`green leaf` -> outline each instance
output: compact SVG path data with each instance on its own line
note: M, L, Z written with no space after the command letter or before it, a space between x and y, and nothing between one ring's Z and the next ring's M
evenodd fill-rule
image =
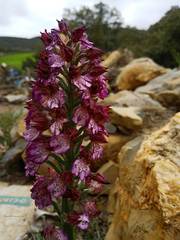
M38 233L34 235L33 236L33 240L45 240L43 236L39 233Z
M55 164L51 161L48 160L46 163L52 167L57 173L61 173L62 171L59 166Z

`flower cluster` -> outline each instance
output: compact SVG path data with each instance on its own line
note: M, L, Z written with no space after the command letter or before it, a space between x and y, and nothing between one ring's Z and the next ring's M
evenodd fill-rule
M101 64L101 58L102 52L89 41L84 27L71 30L64 20L58 22L58 29L53 29L49 32L45 31L41 37L44 45L37 68L37 80L32 83L32 89L31 98L27 101L28 114L26 118L26 131L24 135L27 142L26 153L27 160L26 165L26 174L30 176L35 176L36 180L32 189L32 196L38 208L42 209L51 205L53 205L59 216L59 219L62 230L58 229L54 230L54 235L64 235L64 231L68 236L70 240L74 238L67 232L65 221L71 225L83 230L87 229L91 218L97 216L98 212L95 202L88 200L88 192L92 192L97 193L101 191L105 179L100 175L91 171L93 162L101 158L103 151L102 145L106 140L107 133L104 125L108 118L108 107L102 106L97 101L107 96L106 78L105 75L106 70ZM38 168L44 163L48 164L50 168L47 176L38 176ZM50 228L45 235L49 236L53 232ZM66 239L65 235L64 237L54 237L54 239Z

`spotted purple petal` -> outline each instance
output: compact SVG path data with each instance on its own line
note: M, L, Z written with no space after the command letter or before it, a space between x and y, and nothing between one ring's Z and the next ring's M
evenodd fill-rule
M51 109L56 108L57 108L61 107L64 103L64 94L62 90L60 90L56 92L51 95L42 95L41 98L41 102L43 106Z
M51 196L48 190L48 186L49 182L48 178L44 176L38 176L35 183L32 188L31 191L31 196L33 200L34 198L36 206L40 209L42 209L51 205L52 201Z
M82 91L86 90L91 87L92 83L92 82L91 78L87 75L82 75L74 79L73 80L74 85L80 90Z
M76 109L74 113L73 120L75 123L81 126L85 126L89 118L89 115L86 109L80 107Z
M58 175L54 176L54 177L48 186L48 190L50 193L52 198L57 198L61 196L65 193L66 189L66 186L63 180L60 175Z
M49 59L49 65L53 68L61 68L64 64L64 60L59 56L61 55L54 54L50 54Z
M28 161L27 159L25 168L26 172L26 176L35 176L40 165L34 162L30 161Z
M74 161L72 169L72 173L76 176L78 176L82 181L86 179L85 178L90 174L90 168L88 164L81 159L78 159Z
M68 151L70 147L70 144L68 136L64 134L59 134L61 135L54 136L51 138L50 145L53 149L55 153L60 154L62 154Z
M57 120L51 124L50 128L51 132L55 135L59 135L61 130L62 130L63 126L64 123L67 122L67 119L63 118L61 119L60 117L59 119L55 119Z
M32 127L32 128L27 129L24 134L24 136L25 140L30 142L34 140L38 137L40 133L37 129Z
M97 208L96 202L94 201L90 201L90 200L86 202L84 206L84 209L87 215L91 216L89 217L94 217L99 214L99 212Z
M64 234L63 230L60 229L55 227L56 226L51 225L47 225L49 226L46 226L43 232L43 234L45 238L45 240L68 240L67 236Z
M89 218L87 214L81 214L78 219L78 223L77 226L82 230L86 230L88 228L89 224Z
M90 119L89 123L88 124L88 130L93 134L95 134L101 131L102 129L102 127L97 124L94 120L95 119Z
M103 146L98 144L94 144L96 143L92 144L92 146L90 152L90 157L94 160L100 159L102 157L103 151Z
M46 161L48 157L49 153L48 147L47 139L40 138L42 139L37 139L29 144L26 149L26 154L28 162L34 162L36 164L40 164Z

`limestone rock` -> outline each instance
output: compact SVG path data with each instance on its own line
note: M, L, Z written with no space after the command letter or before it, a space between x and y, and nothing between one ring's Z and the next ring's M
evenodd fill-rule
M122 126L129 129L135 129L142 126L143 124L143 119L139 116L138 115L138 108L134 107L130 107L126 108L124 107L112 106L111 109L111 117L112 121L114 124Z
M112 65L116 65L119 60L122 56L122 53L120 51L116 50L111 53L109 55L102 63L103 66L108 68L114 66Z
M122 171L121 175L124 175L125 178L127 174L126 165L128 170L128 163L130 163L135 156L140 147L141 144L143 140L143 137L135 137L135 138L128 142L121 148L120 155L121 158L123 163L123 173ZM119 175L118 176L114 184L111 188L109 195L109 199L107 207L108 212L112 214L113 213L115 213L118 207L119 201L118 202L119 193L121 190ZM110 237L109 239L111 239Z
M154 132L143 140L135 138L124 146L119 154L119 173L118 194L116 190L116 201L112 223L105 239L108 240L127 240L131 239L136 240L176 240L180 239L180 155L180 113L177 113L167 125L159 130Z
M164 105L167 106L180 106L180 71L176 70L172 70L167 73L161 76L154 79L146 85L142 87L137 88L135 92L140 93L147 94Z
M25 110L18 119L17 121L14 125L10 132L12 142L14 142L20 138L21 137L23 137L23 133L25 132L25 122L26 112Z
M143 126L145 118L150 114L153 115L158 115L163 116L161 115L165 112L165 108L161 106L161 104L150 97L148 95L136 93L129 91L123 90L125 91L117 92L119 93L109 95L103 102L105 105L109 105L111 106L110 117L112 124L123 127L129 129L136 129L142 126Z
M97 171L104 176L107 182L112 184L112 182L113 184L118 176L118 165L111 161L110 161L106 163Z
M119 90L132 90L138 87L139 86L144 85L148 82L154 78L163 74L167 72L167 69L164 68L155 63L154 61L148 58L140 58L134 60L129 64L123 68L121 72L117 77L116 82L118 91Z
M109 68L114 67L118 67L123 66L127 64L131 61L133 60L133 56L132 52L127 49L122 49L124 50L116 50L110 53L109 55L102 63L103 66Z
M22 109L19 109L17 113L18 115L18 117L12 128L10 132L12 142L14 142L18 140L20 138L22 138L24 133L26 129L25 119L27 114L27 111L28 110L20 108Z
M103 162L113 161L116 162L117 160L118 153L119 153L123 145L127 143L130 139L130 136L128 136L117 134L111 134L110 136L109 134L107 141L108 141L107 144L104 145L103 160Z
M113 215L115 212L116 211L118 202L117 199L119 195L119 178L117 177L113 185L111 185L111 188L109 192L109 197L107 207L107 211L109 215L109 222L113 221L112 220Z
M108 123L105 123L105 127L109 135L110 134L115 134L117 131L118 130L117 127L110 122L106 122Z
M5 99L10 103L20 103L24 102L27 98L27 96L22 94L17 95L9 94L5 96Z
M133 60L133 56L132 52L127 49L122 49L124 50L117 50L110 53L105 59L102 63L102 65L106 67L108 69L107 73L107 77L109 81L109 86L108 84L109 89L116 89L115 79L119 74L121 72L121 68L126 65L131 61Z
M26 144L24 139L20 138L15 144L15 145L8 150L7 151L3 156L0 163L0 166L5 168L7 171L7 172L11 171L9 172L13 171L13 166L19 165L20 168L20 162L22 162L22 158L21 155L25 149L25 146Z

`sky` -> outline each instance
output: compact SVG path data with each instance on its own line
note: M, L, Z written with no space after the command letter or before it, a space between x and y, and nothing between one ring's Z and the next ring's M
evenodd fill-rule
M61 19L65 8L72 8L79 9L83 4L90 7L99 2L98 0L88 0L84 1L80 0L0 0L0 36L6 36L27 37L29 38L40 35L38 34L45 29L50 29L56 26L56 19ZM156 22L169 10L171 6L180 6L180 0L101 0L105 3L112 7L116 7L121 13L123 19L124 25L134 26L140 29L146 29L152 24Z

